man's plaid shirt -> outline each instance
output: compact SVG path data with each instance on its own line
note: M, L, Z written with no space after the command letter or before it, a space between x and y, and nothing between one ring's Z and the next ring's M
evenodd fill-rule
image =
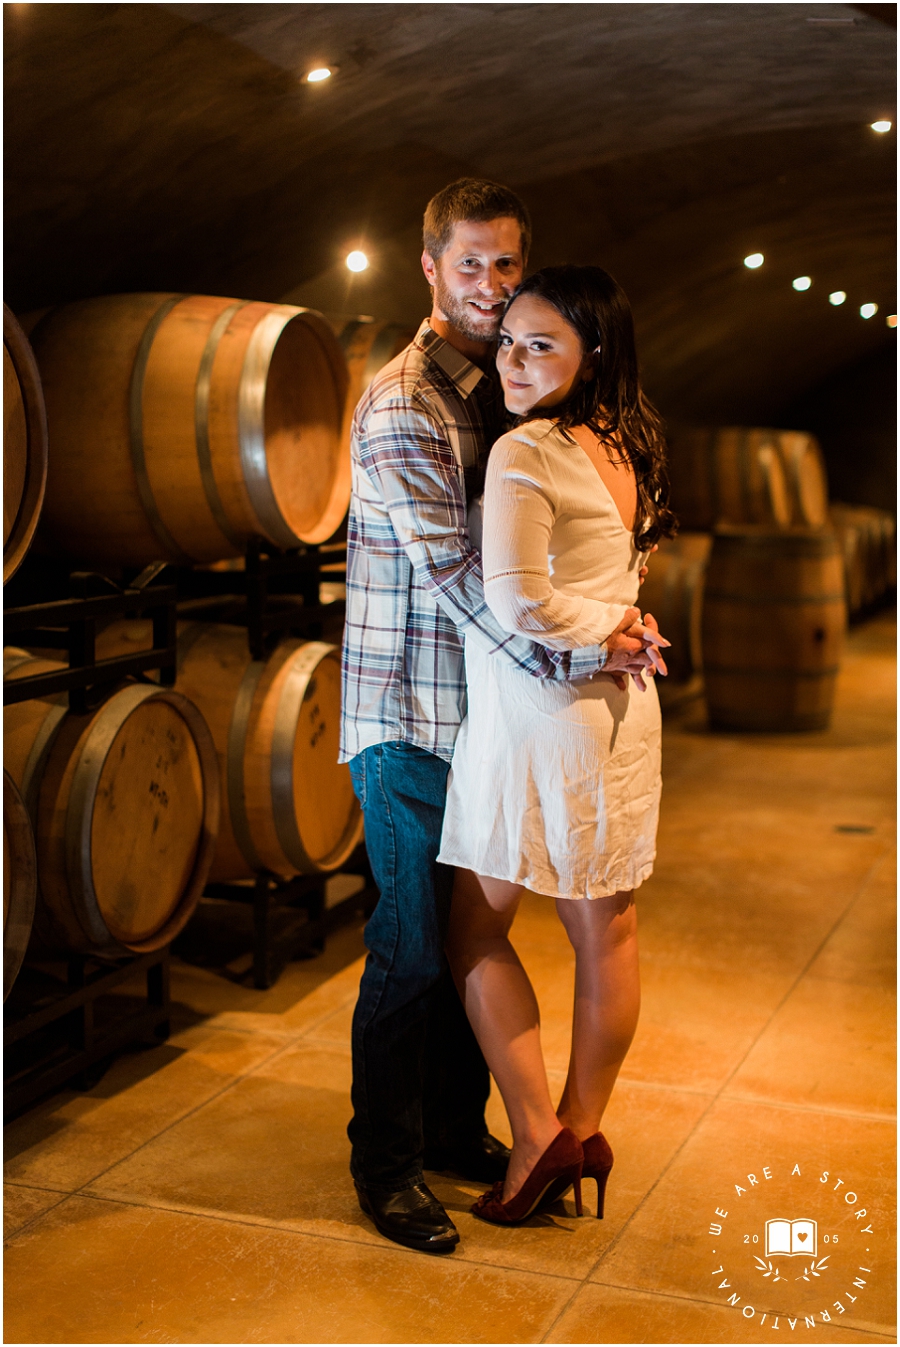
M480 553L472 548L467 529L467 483L481 481L490 446L505 427L499 384L436 334L425 320L411 345L376 375L355 411L351 439L353 484L348 527L347 608L343 653L343 687L340 761L346 761L377 743L402 740L449 761L466 707L464 638L484 641L495 654L537 677L567 680L595 675L606 660L605 646L556 653L502 630L485 602Z

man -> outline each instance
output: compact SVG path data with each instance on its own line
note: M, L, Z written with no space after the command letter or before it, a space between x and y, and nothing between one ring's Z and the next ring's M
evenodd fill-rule
M409 347L376 376L356 411L352 433L353 489L349 522L341 759L348 762L365 817L366 845L381 897L365 932L368 955L353 1023L352 1172L361 1206L383 1235L410 1248L445 1253L459 1243L455 1225L423 1181L423 1168L448 1170L488 1184L504 1176L509 1151L487 1131L483 1113L490 1089L489 1073L449 976L443 950L453 872L436 864L450 761L465 707L464 638L486 642L496 658L511 660L530 676L567 679L649 667L641 636L618 629L603 647L556 653L504 632L485 604L480 557L466 533L467 499L480 488L488 450L504 428L505 411L493 367L494 343L506 302L521 279L531 236L526 207L510 190L493 183L464 178L435 195L425 212L422 266L433 293L432 312Z

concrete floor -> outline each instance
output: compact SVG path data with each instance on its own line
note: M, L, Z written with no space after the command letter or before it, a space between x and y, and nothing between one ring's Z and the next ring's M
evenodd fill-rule
M459 1252L443 1261L403 1250L380 1238L357 1209L347 1175L349 1027L363 953L359 928L340 932L317 961L292 964L274 989L261 994L211 971L176 962L172 989L179 1015L169 1044L119 1059L90 1093L62 1092L6 1129L6 1342L425 1342L718 1343L766 1341L772 1331L813 1342L895 1342L891 1245L895 1100L893 1069L894 623L882 616L852 633L831 731L791 737L710 734L696 702L666 717L664 805L657 872L640 892L644 1001L640 1027L604 1125L616 1153L604 1221L577 1218L566 1203L512 1231L481 1224L466 1211L479 1187L436 1176L432 1184L459 1224ZM539 991L548 1064L559 1087L566 1060L573 963L550 902L533 897L516 923L517 943ZM816 1259L764 1257L765 1221L778 1218L814 1220L818 1239ZM491 1125L505 1136L503 1106L492 1100Z

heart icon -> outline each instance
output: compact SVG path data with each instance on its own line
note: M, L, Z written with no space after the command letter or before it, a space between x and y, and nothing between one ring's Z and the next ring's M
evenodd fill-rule
M800 1242L804 1242L808 1237L807 1232L797 1232L797 1237Z

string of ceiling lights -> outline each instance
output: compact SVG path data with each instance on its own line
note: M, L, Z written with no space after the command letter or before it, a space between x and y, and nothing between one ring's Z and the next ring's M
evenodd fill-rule
M761 251L750 254L743 259L744 266L751 270L757 270L762 267L765 261L765 256ZM813 278L807 275L803 275L794 278L791 283L793 290L804 293L813 286ZM872 302L866 302L859 306L859 316L865 320L869 320L879 312L879 304ZM833 306L838 307L844 304L848 297L844 290L834 290L828 296L829 303ZM878 120L870 124L870 129L879 134L885 134L891 130L892 122L888 120ZM886 317L886 325L893 329L897 327L897 314L891 314Z
M361 273L369 268L369 260L365 252L359 249L354 249L348 253L345 259L345 266L353 273ZM331 77L337 67L320 66L310 70L306 77L308 83L323 83ZM756 270L763 266L765 257L763 253L757 252L746 256L743 260L745 268ZM814 282L810 276L804 275L793 279L791 283L794 290L800 292L809 290ZM877 314L879 307L877 303L867 302L860 305L859 314L863 319L868 320ZM836 290L829 294L828 298L831 305L836 307L844 304L847 298L846 291ZM893 124L888 120L878 120L870 124L872 130L879 134L884 134L891 130ZM897 328L897 314L887 315L886 322L889 327Z

